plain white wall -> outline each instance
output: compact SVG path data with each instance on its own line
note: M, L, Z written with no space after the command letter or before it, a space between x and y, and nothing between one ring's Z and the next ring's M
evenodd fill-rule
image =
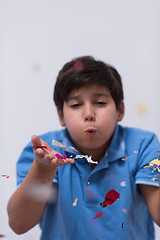
M0 0L0 112L1 116L0 121L0 131L1 135L0 142L0 191L1 195L0 200L0 234L4 234L6 240L15 240L19 239L26 240L38 240L40 235L40 231L38 226L21 236L15 235L8 225L8 220L6 209L9 198L16 188L16 162L24 146L30 141L31 135L36 134L40 134L60 127L52 98L53 87L59 70L67 61L75 57L83 55L91 55L98 59L108 62L114 65L121 74L123 81L125 95L126 115L122 123L125 125L139 127L154 131L160 136L159 110L160 72L159 64L160 60L160 35L159 31L160 27L160 4L159 0L135 0L133 1L123 0L24 0ZM160 239L160 230L156 226L156 240ZM1 174L7 174L9 178L2 177Z

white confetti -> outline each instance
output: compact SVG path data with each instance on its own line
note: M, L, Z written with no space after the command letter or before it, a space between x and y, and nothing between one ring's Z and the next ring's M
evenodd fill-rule
M31 199L35 199L37 201L43 201L41 202L45 201L52 202L52 203L57 201L57 190L54 185L52 187L47 184L43 183L39 183L35 181L31 184L30 184L26 190L26 192L27 196L31 198Z
M136 154L139 152L135 150L132 152Z
M152 169L152 173L158 169L155 167L153 168Z
M158 178L152 178L151 181L159 180L158 179Z
M72 150L78 152L78 150L71 146L68 147L61 142L59 142L53 139L52 141L52 145L57 146L55 147L59 147L65 149Z
M120 186L123 187L127 186L126 185L126 181L122 181L121 183L120 181Z
M86 158L87 162L90 163L94 164L98 164L98 161L94 161L90 158L93 156L83 155L75 155L77 156L73 159L80 158Z

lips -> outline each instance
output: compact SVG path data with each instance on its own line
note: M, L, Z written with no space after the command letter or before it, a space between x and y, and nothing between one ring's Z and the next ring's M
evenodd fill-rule
M94 135L96 132L97 131L93 128L87 128L85 131L86 134L90 136Z

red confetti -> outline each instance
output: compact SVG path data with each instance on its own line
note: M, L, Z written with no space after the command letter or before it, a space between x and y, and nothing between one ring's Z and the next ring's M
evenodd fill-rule
M35 63L32 67L32 70L35 72L39 72L41 70L41 66L39 64Z
M0 238L5 237L5 236L6 235L0 234Z
M43 149L47 149L47 146L42 146L44 145L40 146L33 146L31 147L35 149L39 148Z
M129 159L130 157L135 156L133 155L138 153L138 151L134 150L133 152L134 154L121 159L124 161L125 161Z
M93 198L94 195L93 194L86 186L85 190L87 194L90 198Z
M120 194L118 192L113 189L109 191L108 191L105 197L105 201L102 203L100 203L101 207L103 208L107 206L111 206L118 198L119 200Z
M83 62L82 62L78 60L74 62L73 67L74 69L78 71L83 70L84 66Z
M9 178L10 176L5 175L1 175L1 177L4 177Z
M126 157L121 159L124 161L128 160L129 158L133 156L133 155L129 156Z
M103 213L102 212L98 212L93 218L93 220L97 218L99 218L103 216Z
M123 208L122 211L126 213L127 213L127 209L125 208Z

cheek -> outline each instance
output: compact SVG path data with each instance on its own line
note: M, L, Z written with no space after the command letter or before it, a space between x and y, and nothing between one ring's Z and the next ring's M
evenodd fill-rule
M80 127L78 126L76 125L78 124L71 123L73 124L68 123L67 128L70 136L73 142L81 142L81 136L82 132Z
M106 111L100 112L99 117L97 114L97 119L101 120L103 122L110 122L115 121L113 122L117 121L117 112L111 109L109 110L108 108Z
M98 123L99 121L99 127L100 125L103 129L108 131L110 128L111 132L115 126L117 122L117 114L114 112L110 111L109 110L107 114L105 113L100 116L99 115L99 119Z
M72 114L74 113L68 111L68 113L67 111L64 115L64 121L67 128L72 139L77 138L80 134L82 130L82 123L80 117L77 116L79 115Z
M70 126L79 124L81 118L80 116L80 112L79 114L76 110L76 112L72 111L69 111L67 108L64 112L64 121L67 126Z
M78 134L76 133L80 132L81 128L81 125L79 123L79 121L78 123L75 119L74 121L67 121L66 125L69 132L71 133Z

